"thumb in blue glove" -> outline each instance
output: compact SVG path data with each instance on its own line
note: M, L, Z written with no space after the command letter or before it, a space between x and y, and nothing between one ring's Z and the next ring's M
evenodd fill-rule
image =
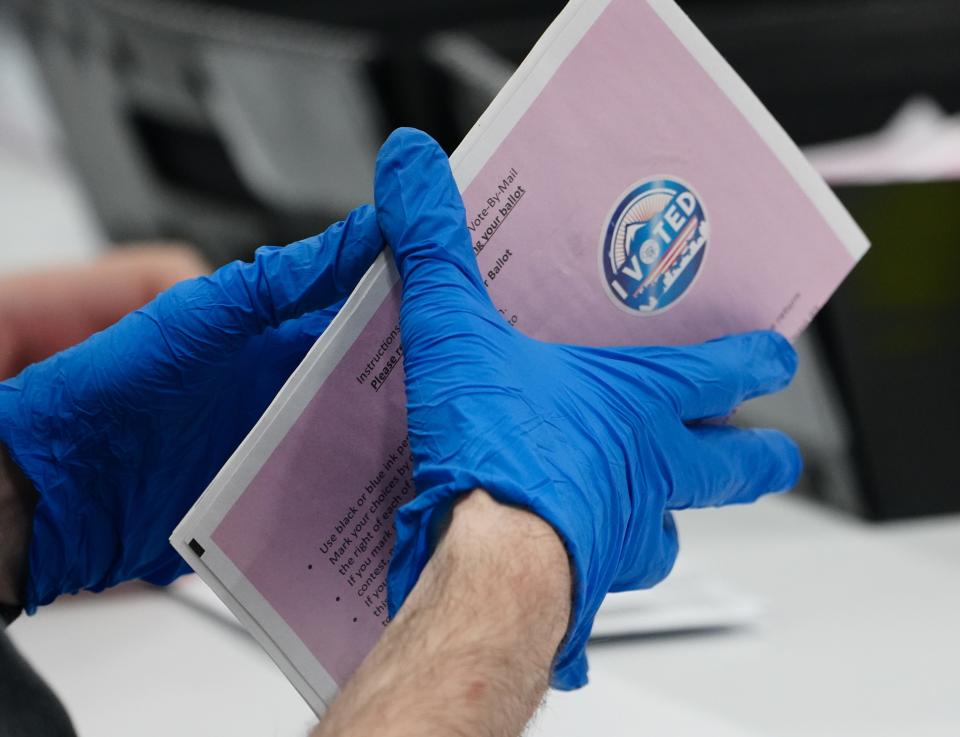
M397 539L387 584L393 613L412 589L430 555L432 535L458 495L480 487L502 502L528 508L551 524L565 543L572 563L575 590L570 627L554 663L553 686L570 689L586 683L585 647L596 611L609 591L651 587L669 574L679 547L671 510L748 502L794 485L802 465L796 445L780 432L700 424L700 420L728 415L741 401L784 388L794 373L797 357L785 338L770 332L748 333L689 347L596 348L550 344L531 339L508 325L488 298L470 243L463 206L445 155L428 136L413 130L399 130L386 142L378 159L375 196L380 226L393 251L402 280L401 331L404 347L409 435L418 497L397 512Z
M0 441L38 491L24 604L29 613L62 593L101 589L134 577L165 584L188 569L167 541L175 526L258 419L384 245L374 211L365 205L320 235L282 248L261 247L252 263L233 262L207 277L181 282L114 325L77 346L30 367L15 378L0 384Z

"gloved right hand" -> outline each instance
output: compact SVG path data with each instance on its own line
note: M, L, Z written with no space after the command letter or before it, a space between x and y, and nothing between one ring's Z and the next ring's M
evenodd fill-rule
M377 218L395 257L404 284L400 323L404 349L409 431L418 497L397 512L397 541L388 579L391 613L395 613L416 582L431 553L431 538L457 496L480 487L500 501L528 508L551 524L565 543L573 565L574 599L569 630L555 661L553 686L570 689L586 683L585 647L595 613L608 591L652 587L669 573L678 551L677 536L670 510L748 502L794 485L802 465L797 447L785 434L772 430L746 430L700 422L729 414L743 400L784 388L794 373L797 357L787 340L772 332L748 333L688 347L594 348L539 342L508 326L488 297L471 247L463 205L443 151L427 135L407 129L395 132L380 151L375 188Z

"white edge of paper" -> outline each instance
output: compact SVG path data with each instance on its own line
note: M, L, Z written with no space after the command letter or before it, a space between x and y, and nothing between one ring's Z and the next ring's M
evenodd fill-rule
M185 543L178 543L171 537L171 543L265 651L318 717L323 715L338 692L337 685L282 618L278 617L264 600L262 606L256 599L262 599L250 583L238 572L232 590L226 586L207 564L211 558L216 559L217 568L233 568L233 563L208 539L209 547L205 546L203 558L198 557ZM260 624L259 617L264 617L263 621L269 621L273 636ZM242 604L240 598L250 602L249 607ZM310 658L305 663L304 653Z

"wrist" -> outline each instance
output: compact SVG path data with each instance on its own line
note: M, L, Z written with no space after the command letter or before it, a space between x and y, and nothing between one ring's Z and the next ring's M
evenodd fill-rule
M27 559L31 535L33 514L37 499L37 494L33 486L10 457L5 446L0 442L0 530L4 531L0 539L0 604L7 612L19 609L24 604L24 588L27 571Z
M452 508L449 523L412 592L397 615L395 624L402 627L415 622L430 621L432 642L454 644L457 652L469 662L467 669L479 682L504 668L524 675L526 688L533 691L547 687L556 653L568 628L571 606L571 572L569 558L560 538L548 523L525 509L502 504L480 489L460 497Z
M459 597L470 596L480 616L490 614L490 621L500 623L504 640L516 640L510 644L549 664L567 629L571 604L571 570L568 555L560 538L548 523L527 510L500 503L483 490L476 490L464 496L454 505L449 524L424 575L435 578L449 577Z

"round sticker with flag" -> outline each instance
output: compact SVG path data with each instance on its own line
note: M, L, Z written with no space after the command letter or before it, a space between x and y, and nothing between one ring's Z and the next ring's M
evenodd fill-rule
M605 282L610 295L617 304L636 314L650 315L664 310L676 302L692 285L703 261L709 230L708 224L700 198L687 184L671 177L655 177L638 182L620 200L609 217L604 235L601 257Z

